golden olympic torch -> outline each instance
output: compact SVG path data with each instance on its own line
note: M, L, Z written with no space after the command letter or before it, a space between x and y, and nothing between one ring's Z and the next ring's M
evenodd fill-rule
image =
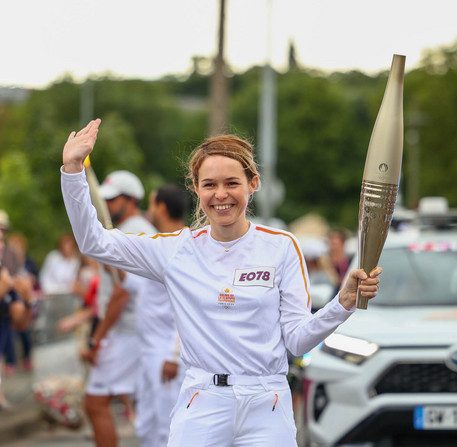
M405 60L405 56L394 54L393 60L384 95L370 139L363 175L359 208L358 245L358 254L359 266L368 274L377 266L390 226L397 196L402 161L403 143L403 91ZM357 292L356 308L367 309L368 299Z

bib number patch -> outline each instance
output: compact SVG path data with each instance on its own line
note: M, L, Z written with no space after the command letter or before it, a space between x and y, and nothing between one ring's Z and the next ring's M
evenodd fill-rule
M235 269L234 286L260 286L272 288L274 284L275 271L275 267L252 267L254 268L242 269Z

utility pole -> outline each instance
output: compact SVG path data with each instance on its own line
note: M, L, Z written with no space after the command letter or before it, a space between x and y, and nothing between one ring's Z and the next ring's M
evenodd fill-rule
M218 37L218 51L214 63L214 72L211 80L210 101L210 113L209 134L213 136L223 133L226 129L228 122L228 80L225 74L224 49L225 25L225 0L220 0L219 28Z
M81 129L87 125L89 121L93 119L94 111L94 87L93 83L90 79L86 79L86 81L81 85L80 98L80 127Z
M261 82L259 124L259 150L262 178L262 188L255 196L259 206L260 216L266 225L275 217L275 212L277 205L284 199L284 188L283 184L276 176L277 154L277 133L276 90L276 77L275 72L271 65L271 0L268 1L267 47L267 60L261 72Z

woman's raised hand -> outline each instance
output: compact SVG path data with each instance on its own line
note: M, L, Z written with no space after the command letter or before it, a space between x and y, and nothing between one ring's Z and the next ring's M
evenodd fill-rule
M100 118L89 122L89 124L78 132L71 132L63 149L63 158L64 172L69 173L75 173L83 171L83 164L85 159L93 150L97 138L98 130L101 122Z

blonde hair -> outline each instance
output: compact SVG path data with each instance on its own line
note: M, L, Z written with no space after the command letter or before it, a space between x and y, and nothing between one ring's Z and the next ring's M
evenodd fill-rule
M198 175L201 165L209 156L220 155L239 161L246 175L248 182L257 176L259 180L256 190L260 190L260 177L256 163L253 154L253 147L249 142L234 135L222 135L209 138L196 148L190 154L187 168L186 183L187 188L196 194L194 185L198 185L199 180ZM197 198L192 228L197 228L207 224L207 219L201 207L198 195Z

